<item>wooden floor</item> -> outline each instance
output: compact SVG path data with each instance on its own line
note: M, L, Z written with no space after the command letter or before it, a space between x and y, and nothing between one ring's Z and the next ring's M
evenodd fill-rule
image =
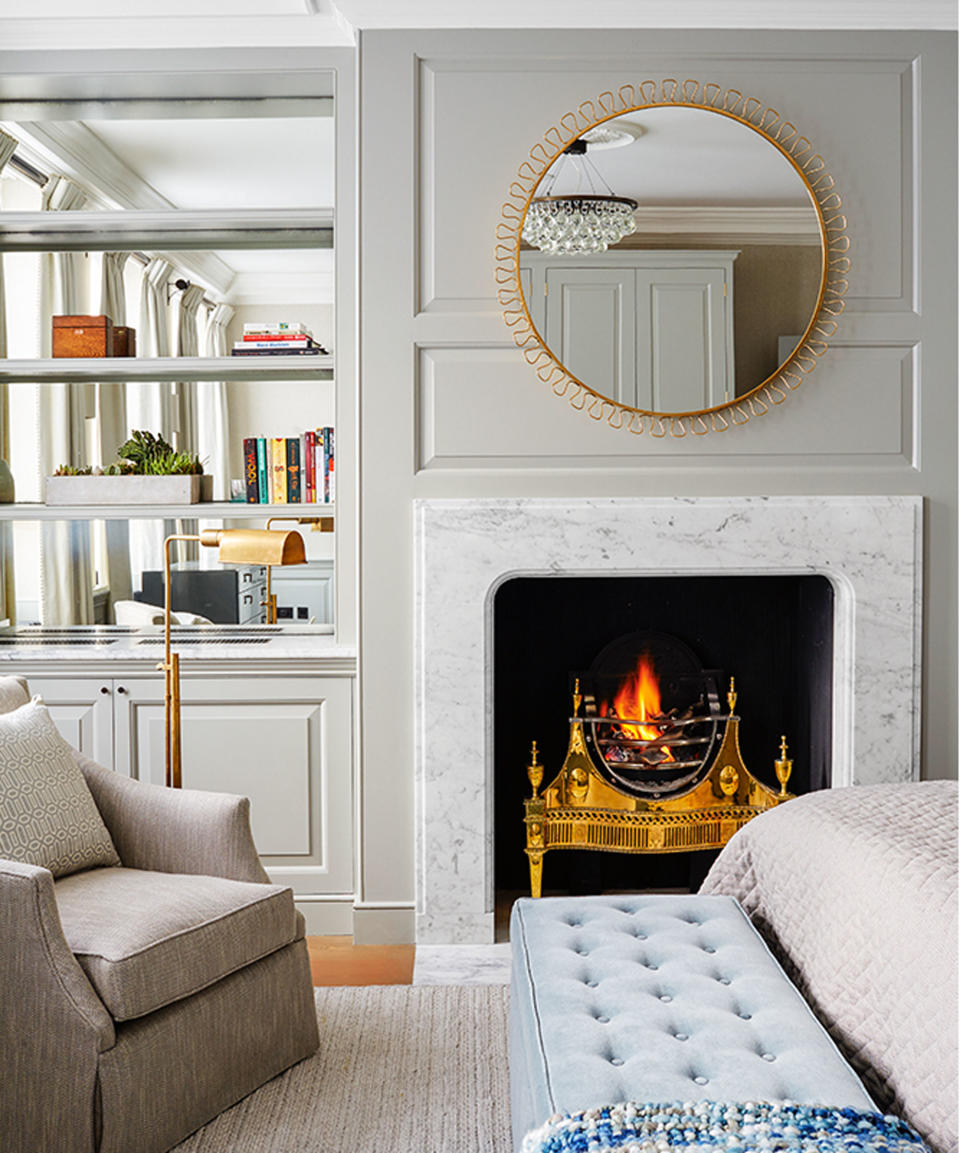
M307 939L314 986L349 986L411 984L413 976L415 945L354 945L351 936L314 936Z

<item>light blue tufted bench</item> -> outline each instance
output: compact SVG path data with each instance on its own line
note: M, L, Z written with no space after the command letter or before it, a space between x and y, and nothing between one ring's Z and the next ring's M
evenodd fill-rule
M510 1013L510 1070L514 1144L518 1150L524 1135L555 1113L621 1102L788 1100L870 1110L876 1106L732 896L633 896L520 899L514 906L511 924L513 966Z

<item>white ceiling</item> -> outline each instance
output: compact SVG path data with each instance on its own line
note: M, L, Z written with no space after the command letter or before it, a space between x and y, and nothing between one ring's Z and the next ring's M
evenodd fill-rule
M89 127L136 175L182 210L333 207L334 199L334 118L271 118L187 119L182 120L120 119L87 121Z
M760 135L737 121L699 109L662 107L630 113L607 122L612 128L625 121L643 130L637 139L626 146L591 150L588 158L615 194L635 198L641 206L710 207L762 206L783 208L810 207L810 202L801 178L777 149ZM576 192L572 184L575 162L570 158L563 160L564 172L559 170L555 189L556 194ZM816 220L810 208L812 226Z

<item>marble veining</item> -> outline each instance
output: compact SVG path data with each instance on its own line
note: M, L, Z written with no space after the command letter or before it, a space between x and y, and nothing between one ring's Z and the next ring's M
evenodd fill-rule
M510 983L511 968L510 943L483 945L418 945L416 949L413 979L413 985L505 985Z
M727 497L441 500L416 501L416 683L417 937L421 944L492 942L492 602L498 584L513 576L702 575L819 573L829 577L835 589L833 785L911 780L919 767L920 620L922 499L917 496Z

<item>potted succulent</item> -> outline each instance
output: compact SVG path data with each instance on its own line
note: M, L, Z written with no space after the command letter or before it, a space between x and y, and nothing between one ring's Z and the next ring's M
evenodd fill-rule
M47 505L94 504L190 504L212 499L212 477L203 475L203 465L195 454L175 450L163 437L137 429L118 450L119 461L102 468L77 468L61 464L54 475L46 478L45 497Z

